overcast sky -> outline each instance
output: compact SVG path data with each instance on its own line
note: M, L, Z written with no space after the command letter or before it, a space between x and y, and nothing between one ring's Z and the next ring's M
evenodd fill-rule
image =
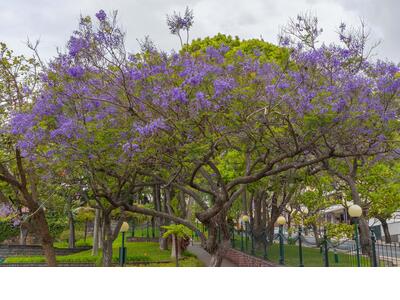
M127 34L127 46L134 51L138 48L137 41L148 34L160 49L169 50L178 47L178 40L169 34L165 21L167 14L171 14L174 10L183 11L186 5L194 10L195 22L191 37L202 37L214 35L219 32L239 36L243 38L263 37L267 41L276 43L280 26L284 25L290 17L294 17L300 12L310 11L318 17L321 25L324 29L322 40L329 42L335 40L335 31L339 24L343 21L351 25L358 25L360 18L364 19L372 31L372 37L376 40L382 40L380 47L376 51L380 58L387 58L396 62L400 62L400 53L398 49L400 33L399 18L400 0L252 0L108 0L0 0L0 19L2 24L0 30L0 41L5 42L18 53L27 53L25 42L28 36L31 40L40 39L40 53L45 58L50 58L56 54L56 47L64 47L68 38L79 22L79 15L92 15L100 9L107 11L118 10L120 23Z

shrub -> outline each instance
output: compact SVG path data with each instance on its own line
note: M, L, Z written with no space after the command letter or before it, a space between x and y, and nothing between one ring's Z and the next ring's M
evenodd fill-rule
M12 225L13 224L9 221L0 221L0 243L10 238L17 236L19 232L18 228Z

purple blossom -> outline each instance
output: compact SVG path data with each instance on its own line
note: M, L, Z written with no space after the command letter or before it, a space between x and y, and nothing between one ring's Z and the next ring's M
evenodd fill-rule
M143 78L143 74L140 70L136 69L131 69L129 72L130 78L133 80L141 80Z
M105 21L105 20L107 16L105 12L103 12L105 11L101 9L100 11L99 9L99 12L95 14L98 20L102 22Z
M34 114L26 113L16 113L11 117L10 124L10 130L12 134L21 134L25 132L29 129L36 125L35 115Z
M205 109L210 108L212 104L211 103L208 99L207 101L205 94L202 92L200 91L196 93L196 99L201 109Z
M187 96L185 91L179 88L173 88L171 91L171 95L173 99L180 102L184 104L188 102Z
M159 130L162 129L166 129L168 128L166 124L165 123L164 119L160 118L158 118L143 126L139 125L135 125L134 128L138 133L141 136L147 136L151 135L155 133Z
M89 42L83 38L72 36L69 41L68 45L69 53L72 57L74 57L83 49L88 47L89 46Z
M50 138L54 139L58 136L63 136L70 139L71 138L75 135L76 135L78 127L75 120L68 118L64 116L59 116L58 119L58 128L54 130L50 131Z
M167 15L167 24L171 33L173 34L177 34L182 30L189 30L193 24L194 22L193 11L186 7L186 9L183 17L178 13L174 12L172 16Z
M75 66L70 68L69 67L68 74L71 76L75 78L80 78L84 75L85 71L82 67L78 65L79 66Z
M214 91L216 98L225 92L226 92L233 89L235 85L234 79L232 78L228 78L226 79L216 79L214 82Z

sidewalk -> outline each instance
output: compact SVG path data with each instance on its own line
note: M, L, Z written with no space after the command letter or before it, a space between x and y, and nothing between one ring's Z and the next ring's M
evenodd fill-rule
M188 246L187 250L192 253L196 255L198 259L204 263L204 265L208 267L210 263L211 257L211 255L198 245L195 244L193 245ZM222 267L237 267L236 265L229 261L225 259L223 259L221 266Z

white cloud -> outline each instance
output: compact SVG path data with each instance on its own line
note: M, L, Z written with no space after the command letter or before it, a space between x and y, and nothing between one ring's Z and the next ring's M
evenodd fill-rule
M399 2L395 0L383 0L379 1L367 0L299 0L295 1L285 0L278 1L274 0L225 0L221 1L211 0L116 0L112 1L96 0L71 0L67 1L41 0L34 1L24 0L16 0L12 1L0 0L0 17L2 24L0 40L5 42L18 53L28 53L24 43L28 36L31 40L41 38L40 51L44 57L49 58L56 54L56 47L63 47L72 31L76 28L80 14L87 15L92 15L101 8L107 11L118 10L120 23L127 33L127 46L133 50L138 49L136 40L148 35L163 49L169 50L179 45L177 39L169 34L165 21L166 14L171 13L175 10L181 11L188 5L195 10L195 23L192 33L192 37L204 37L208 35L214 35L219 32L239 36L243 38L262 37L267 41L275 42L280 26L284 25L290 17L294 17L297 13L308 10L319 16L321 25L325 30L322 39L326 41L332 41L335 37L334 30L342 20L353 25L359 23L359 17L363 17L372 28L376 38L382 38L384 41L380 49L380 55L400 62L400 56L397 50L397 39L400 30L396 20Z

